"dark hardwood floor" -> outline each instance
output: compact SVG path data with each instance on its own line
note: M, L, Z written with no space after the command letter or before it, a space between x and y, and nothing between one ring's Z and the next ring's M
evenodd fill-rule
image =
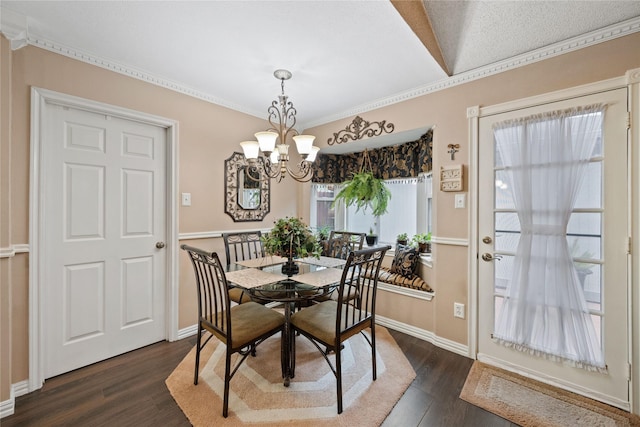
M195 344L194 337L171 343L162 342L47 380L41 390L16 398L15 414L0 420L1 427L22 426L163 426L189 426L190 424L171 396L164 382L175 367ZM467 426L479 427L484 426L512 427L516 425L470 404L458 398L460 392L473 361L416 338L390 330L418 375L382 425L386 427Z

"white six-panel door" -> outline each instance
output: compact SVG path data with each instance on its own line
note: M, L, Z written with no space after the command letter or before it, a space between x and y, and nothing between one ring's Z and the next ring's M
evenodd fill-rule
M165 339L165 250L161 247L165 239L165 156L166 130L160 127L72 108L49 104L45 110L42 152L43 165L44 257L43 291L44 379Z

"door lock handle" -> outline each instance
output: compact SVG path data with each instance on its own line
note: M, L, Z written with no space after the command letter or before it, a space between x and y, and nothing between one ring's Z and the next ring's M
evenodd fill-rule
M498 255L487 253L485 253L481 256L483 260L488 262L490 261L497 260L499 261L502 257L502 255Z
M155 244L156 248L161 249L165 247L165 243L163 242L158 242Z

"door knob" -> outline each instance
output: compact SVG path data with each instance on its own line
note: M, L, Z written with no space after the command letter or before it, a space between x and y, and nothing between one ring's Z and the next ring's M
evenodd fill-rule
M489 253L485 253L481 255L483 260L488 262L494 260L499 260L503 257L500 255L494 255Z
M155 246L157 247L155 248L161 249L165 247L165 243L163 242L157 242Z

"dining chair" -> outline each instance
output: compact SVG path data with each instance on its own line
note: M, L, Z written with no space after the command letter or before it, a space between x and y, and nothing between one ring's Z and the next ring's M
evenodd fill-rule
M327 247L327 256L337 258L346 259L350 251L361 250L365 239L365 233L361 233L345 231L334 231L332 230L329 237Z
M343 410L342 393L342 365L341 350L345 341L360 332L365 338L371 347L372 367L372 375L374 382L377 376L376 367L375 314L378 274L382 260L385 254L392 247L386 246L349 252L338 289L338 296L337 300L330 299L301 310L291 316L290 323L293 331L302 335L309 339L322 354L336 377L337 391L337 411L339 415ZM335 365L331 363L327 355L331 351L335 352ZM342 296L352 294L356 295L355 299L350 300ZM364 333L365 329L370 329L369 337ZM352 288L354 292L348 292L346 288ZM294 352L294 367L295 365L295 350Z
M226 260L228 266L233 262L257 258L265 256L261 238L262 233L259 231L254 231L227 233L222 233L225 249ZM229 291L231 300L239 304L251 301L250 297L244 290L237 288L233 288Z
M346 231L331 231L327 246L327 256L346 260L350 252L362 249L366 234ZM338 293L334 292L333 293L316 298L312 301L317 302L321 302L330 299L337 300ZM353 289L348 288L344 290L347 292L347 299L353 299L355 294Z
M228 406L230 381L246 358L250 354L256 355L256 347L269 337L283 330L285 320L282 314L255 302L250 301L243 304L231 305L225 271L216 253L185 245L180 247L188 253L193 266L196 280L198 304L198 321L194 384L198 384L200 353L202 349L209 341L214 336L226 345L225 373L224 383L223 406L222 415L226 418L228 414ZM236 353L241 356L231 370L231 356ZM209 335L203 343L203 334L208 332Z

